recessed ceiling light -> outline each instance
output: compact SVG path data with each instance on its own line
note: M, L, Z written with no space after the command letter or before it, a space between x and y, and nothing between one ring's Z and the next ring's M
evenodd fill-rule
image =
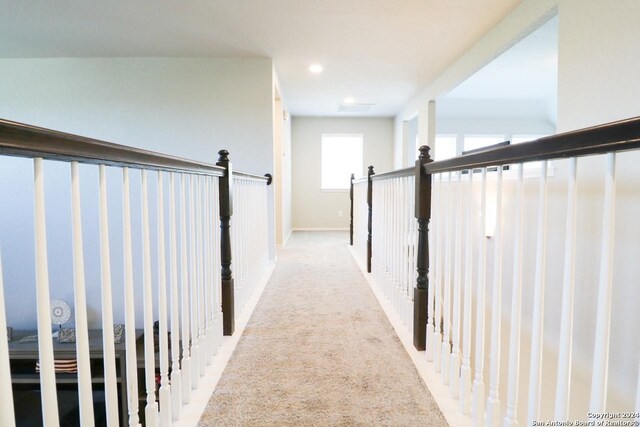
M312 73L317 74L322 72L323 71L323 67L319 64L313 64L309 67L309 71Z
M352 97L348 97L344 99L344 103L349 104L353 104L355 101L356 100Z

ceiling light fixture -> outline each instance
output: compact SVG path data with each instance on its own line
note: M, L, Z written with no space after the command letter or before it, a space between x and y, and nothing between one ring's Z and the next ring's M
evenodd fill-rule
M319 64L313 64L309 67L309 71L312 73L317 74L322 72L323 71L323 67Z
M344 99L344 103L347 104L351 104L355 103L355 99L352 97L348 97Z

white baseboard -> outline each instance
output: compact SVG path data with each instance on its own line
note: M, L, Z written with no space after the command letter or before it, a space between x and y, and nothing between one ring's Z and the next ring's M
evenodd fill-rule
M351 229L348 227L297 227L292 229L292 231L348 231Z
M415 349L413 345L413 338L394 309L391 303L381 291L373 278L372 274L366 272L366 267L355 251L353 246L347 245L353 257L387 317L421 377L429 390L447 422L451 426L471 426L471 418L460 413L458 406L458 402L450 398L450 392L449 387L443 385L440 380L440 374L434 372L433 364L427 362L425 352L421 352Z
M218 383L225 368L239 341L254 310L275 267L275 263L270 263L258 284L253 294L246 304L245 308L237 319L235 324L236 328L233 336L224 336L222 344L212 362L207 368L204 376L200 378L198 389L192 391L190 403L182 408L179 420L173 422L172 426L185 427L196 427Z

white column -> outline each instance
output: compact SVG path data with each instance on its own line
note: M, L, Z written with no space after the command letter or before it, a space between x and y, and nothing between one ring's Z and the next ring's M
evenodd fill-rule
M186 206L187 202L186 175L181 173L180 178L181 191L180 189L180 262L181 302L182 310L181 314L182 328L182 356L181 361L182 383L182 402L186 404L190 402L191 391L192 387L191 382L192 375L191 370L190 345L190 285L188 255L187 219Z
M124 257L125 323L126 370L127 392L127 401L129 417L129 427L140 427L138 412L138 377L136 348L137 344L136 339L136 329L134 293L132 241L131 222L131 206L129 171L127 167L123 167L123 234L124 248L123 253Z
M155 358L153 328L153 307L152 284L151 257L149 219L147 172L144 168L141 172L142 222L143 272L143 298L144 320L144 350L145 372L146 399L145 414L145 424L155 426L158 422L158 407L156 402L155 387Z
M479 234L478 238L480 245L479 249L478 270L477 304L476 313L475 361L475 372L473 386L472 415L472 425L475 427L482 427L484 424L484 404L485 396L484 371L484 354L485 344L484 340L485 330L485 314L486 310L485 306L486 290L486 207L487 192L486 183L486 168L483 168L481 182L481 197L480 220Z
M472 380L471 361L471 341L472 337L471 332L472 305L473 265L473 220L475 216L475 208L473 200L473 170L470 169L468 182L465 196L466 200L465 207L466 224L465 233L465 265L464 269L465 273L463 313L463 341L462 362L460 384L460 411L464 414L468 414L471 406L471 384Z
M94 425L93 404L89 350L88 325L87 320L84 262L84 254L83 247L80 190L80 180L77 162L71 162L72 218L74 286L74 304L76 335L76 355L78 366L78 386L79 412L81 425L90 427Z
M505 427L514 427L518 425L517 414L518 392L520 368L520 339L521 317L521 306L523 257L524 231L523 174L523 164L516 165L518 172L518 180L515 206L516 210L514 217L515 221L514 228L514 254L513 277L511 308L511 317L509 347L508 383L507 402L507 410L503 425Z
M170 206L169 213L170 235L170 287L171 303L170 307L171 311L171 397L172 419L176 420L180 417L180 413L182 404L182 378L179 361L180 325L180 319L179 315L180 307L178 287L177 232L176 202L175 193L175 172L170 172Z
M546 260L547 212L547 161L541 162L539 198L538 198L536 259L535 266L533 312L531 347L531 354L528 397L528 415L527 419L528 425L532 425L534 420L539 420L540 398L542 378L542 366L544 319L544 303Z
M40 376L42 411L43 420L45 427L59 426L57 395L51 327L50 302L48 267L44 181L42 162L42 158L34 158L34 205L36 272L36 291L37 313L38 345L40 368Z
M167 309L166 286L166 256L165 233L164 208L164 196L163 175L161 171L157 171L157 209L158 251L158 301L159 323L159 351L160 373L161 382L159 392L160 414L160 425L165 426L169 426L172 420L171 409L171 389L169 383L168 376L169 362Z
M612 286L614 245L615 195L615 163L616 157L615 153L607 153L606 158L605 187L603 209L603 218L599 284L598 289L598 304L597 309L593 369L590 404L590 412L601 413L606 410L606 403L609 357Z
M556 390L555 413L555 419L562 421L568 419L568 407L570 391L571 365L573 322L574 292L575 258L577 187L576 179L577 167L577 158L570 158L569 164L567 211L565 242L562 302L560 328L560 334Z
M0 400L0 425L10 427L15 427L14 402L12 389L12 385L8 344L6 316L3 279L2 261L2 257L0 252L0 364L3 368L0 371L0 394L2 397Z

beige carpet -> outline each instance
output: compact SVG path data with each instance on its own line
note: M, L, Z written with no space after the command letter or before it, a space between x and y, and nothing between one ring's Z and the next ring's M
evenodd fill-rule
M200 421L200 426L446 426L446 422L426 388L347 249L348 235L342 232L296 232L279 254L278 264Z

